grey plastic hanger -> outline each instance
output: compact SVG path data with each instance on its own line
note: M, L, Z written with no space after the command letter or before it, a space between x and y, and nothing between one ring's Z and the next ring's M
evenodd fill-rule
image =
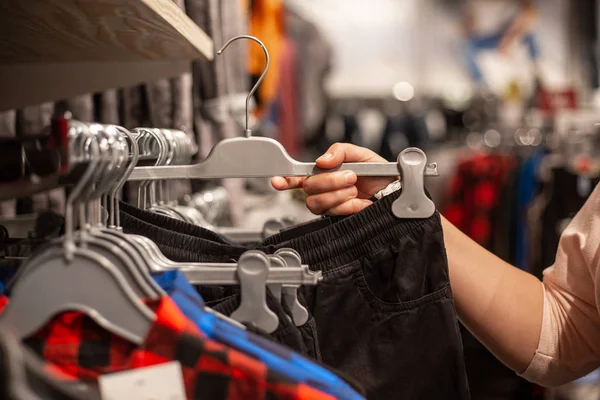
M282 268L287 267L285 260L281 257L277 255L268 255L270 262L270 268ZM268 284L268 287L275 298L277 302L281 303L282 289L283 284L278 283L274 284Z
M387 176L394 177L400 174L398 163L383 162L379 163L368 162L364 163L344 163L336 168L328 170L318 168L315 163L299 162L290 157L282 145L274 139L261 137L223 139L215 145L205 160L195 165L148 167L137 167L130 176L129 181L177 179L209 179L232 178L268 177L277 176L311 176L321 173L343 170L349 170L354 172L359 176ZM437 165L432 163L425 166L424 176L438 176Z
M32 335L54 316L64 311L80 311L89 316L105 329L137 344L142 344L149 331L155 317L152 311L143 304L132 290L123 276L108 260L89 250L81 248L74 248L71 253L72 261L65 259L63 250L52 248L42 253L40 257L31 257L31 262L37 263L33 270L19 278L12 291L11 301L2 315L0 322L8 324L22 338Z
M178 141L172 130L152 128L136 128L136 129L147 133L154 141L158 148L158 155L155 166L180 164L184 162L188 164L191 158L181 149L182 145L178 145ZM167 216L181 221L190 222L185 213L169 202L169 191L165 181L150 181L140 185L140 190L145 190L143 198L149 198L149 205L147 209L152 212Z
M426 196L424 188L424 171L426 167L427 160L427 156L421 149L415 148L407 148L398 155L398 161L402 174L402 194L392 203L392 211L396 216L406 218L427 218L432 216L435 212L435 205L431 199Z
M278 303L282 305L282 293L284 285L282 284L269 284L267 286ZM276 268L289 267L284 259L280 256L276 254L268 255L269 259L271 263L271 268ZM291 322L293 318L286 314L285 317ZM301 266L298 267L301 268Z
M297 326L302 326L309 320L309 314L305 307L298 301L298 293L299 285L283 285L282 290L282 301L287 305L290 310L294 324ZM284 248L276 251L275 254L283 258L289 267L297 267L302 265L300 255L293 249Z
M262 233L262 238L264 239L280 232L280 231L289 226L281 219L268 219L263 225Z
M265 68L261 76L249 93L246 100L246 118L245 137L225 139L217 143L212 149L206 159L195 165L143 167L137 167L129 177L129 181L177 179L208 179L286 176L295 177L312 175L339 170L349 170L355 172L357 176L386 176L395 177L405 173L412 174L421 169L421 165L416 166L405 161L400 162L401 154L397 163L344 163L335 169L325 170L317 167L315 163L298 162L290 156L282 145L274 139L262 137L252 137L249 125L249 104L251 96L255 92L269 68L269 57L267 49L261 41L252 36L242 35L231 39L216 53L220 55L233 42L240 39L248 39L257 42L263 50L266 60ZM419 201L429 203L424 193L420 198L420 188L410 189L411 185L417 184L419 179L408 179L403 186L409 189L410 197L392 209L398 218L422 218L431 216L433 212L429 204L419 206ZM425 176L438 176L436 163L426 164L426 157L421 173ZM411 148L405 150L411 153L416 150ZM410 163L414 157L408 156ZM409 205L410 211L406 211Z
M127 234L128 235L121 234L123 239L129 241L134 241L137 247L145 253L148 261L147 267L150 271L157 272L161 272L180 268L184 267L189 268L201 268L204 277L211 273L210 268L220 268L219 264L215 264L199 263L195 264L185 263L177 263L170 260L164 256L156 244L151 240L143 236ZM130 140L131 144L131 162L125 169L124 174L117 181L115 187L111 190L111 194L114 198L116 193L120 190L126 181L128 175L136 165L140 154L138 145L132 134L124 128L120 128L122 134L126 135ZM120 230L120 221L118 208L118 199L112 202L114 209L110 214L116 214L115 218L110 220L118 224L111 227L115 230ZM229 284L235 285L239 284L239 280L235 279L235 270L238 264L224 264L230 268L231 278Z
M153 291L143 280L138 270L135 266L133 257L127 254L128 249L123 242L115 240L112 236L106 235L95 226L88 222L84 208L88 207L88 215L94 214L96 210L90 205L95 203L98 208L96 199L116 176L116 173L125 159L122 153L124 149L118 145L119 143L107 128L111 127L94 124L90 127L90 138L98 141L100 150L100 158L106 161L101 163L101 167L96 169L94 179L98 182L94 185L89 185L81 197L79 208L81 230L75 234L75 238L81 241L82 245L89 249L106 258L114 265L119 267L128 282L139 297L153 297Z
M109 194L112 200L109 204L111 205L110 215L111 215L109 228L111 232L114 231L121 232L119 203L117 195L124 185L129 175L137 163L140 156L138 141L141 132L134 132L138 134L138 138L135 138L132 133L124 128L117 126L118 131L128 139L131 145L131 158L130 162L125 169L123 175L117 179L116 183ZM146 258L150 263L145 265L151 271L163 271L167 269L166 267L174 264L171 260L167 259L153 241L143 236L128 234L127 235L121 234L122 239L134 244L134 247L144 253ZM150 277L153 283L155 281Z
M238 279L233 279L234 283L240 283L243 291L248 291L250 286L254 288L256 284L256 277L246 278L244 272L247 272L247 266L249 271L253 271L252 266L244 263L249 263L247 254L244 258L243 256L234 271L231 267L229 272L233 272L237 275L230 277ZM249 294L244 295L246 299L253 297L253 293L261 293L266 291L265 285L268 277L277 278L277 273L272 277L270 271L272 265L276 264L282 267L286 264L280 256L270 256L269 262L264 280L261 284L262 289L256 288ZM258 325L267 330L272 329L272 324L269 325L267 317L258 311L255 310L263 310L263 308L256 305L252 307L244 306L240 312L244 312L246 309L246 316L250 311L253 313L259 313L257 317L251 321L256 320ZM306 274L311 280L315 284L319 277L310 273L306 267L298 266L300 267L294 269L286 268L276 272L293 272L297 277L299 274L303 282L306 278ZM214 271L210 271L210 266L202 265L201 268L204 278L208 275L215 275ZM222 276L225 269L219 266L219 272ZM271 285L275 285L281 287L281 281L277 281ZM284 282L291 282L294 281L286 278ZM122 179L116 182L121 183ZM134 159L135 157L135 149L134 151ZM132 162L136 162L135 158ZM248 255L252 256L252 252ZM278 299L280 298L280 292L279 294ZM266 306L266 299L265 301L265 308Z
M12 334L9 330L4 327L0 327L0 346L4 357L3 362L4 372L8 375L5 377L8 387L6 389L9 394L9 398L21 400L41 400L30 388L28 384L24 366L24 357L20 350L21 344Z
M156 283L150 274L150 266L154 261L151 253L147 252L145 247L140 246L138 241L134 240L130 235L126 235L117 230L105 227L101 223L90 228L88 232L95 240L108 246L111 244L119 247L123 251L126 258L122 263L128 268L125 272L129 273L131 284L139 286L143 291L143 298L159 298L165 294L161 287ZM127 138L132 145L132 162L128 164L119 163L120 169L111 181L109 186L104 188L114 195L114 180L116 179L118 185L124 182L127 174L137 162L139 152L133 136L125 129L121 127L111 126L107 126L108 129L103 133L123 139ZM119 152L125 152L127 156L123 159L128 160L129 150L129 146L120 146L116 148ZM119 140L112 142L122 144L123 142ZM111 199L110 203L114 206L115 201Z
M5 376L6 387L1 388L3 393L8 393L8 397L3 397L2 400L47 400L51 399L80 400L101 400L98 392L83 382L78 380L66 381L53 376L48 370L46 362L31 350L23 345L9 330L3 327L0 331L0 349L3 355L2 371ZM48 388L52 388L49 392Z
M87 400L101 400L100 394L96 389L84 382L79 380L67 381L62 380L49 374L47 368L47 363L29 348L21 346L20 351L29 385L34 390L41 400L48 400L48 395L45 387L52 387L57 396L52 399ZM13 399L22 400L26 399L18 396Z
M137 344L141 344L151 328L155 315L136 296L119 270L107 260L91 251L76 246L73 237L73 204L89 182L98 163L98 147L96 141L87 139L86 143L90 150L89 164L80 181L73 189L66 203L65 220L65 237L62 245L45 248L26 262L30 270L18 278L14 286L10 302L0 318L0 323L8 325L20 339L31 335L57 314L64 311L75 310L84 312L104 328Z
M182 271L190 282L195 285L236 285L240 283L237 274L238 267L243 264L242 258L240 258L237 263L198 263L196 264L180 263L178 268L173 268ZM265 284L315 285L323 278L320 272L316 273L309 271L308 267L304 266L300 269L296 267L289 267L285 267L268 269L266 281ZM256 252L256 250L248 250L251 252Z
M89 248L93 248L97 253L105 257L120 269L140 298L158 298L165 294L149 274L148 261L146 255L141 253L138 247L126 235L104 227L101 223L94 225L88 225L83 238ZM107 170L111 179L106 183L100 182L95 191L89 195L98 196L111 189L114 184L114 180L120 178L126 168L124 162L128 160L128 147L124 146L120 136L123 132L112 126L103 126L103 130L97 132L97 137L103 135L114 140L108 142L114 153L112 160L117 164L113 171ZM93 201L93 197L87 197L84 202L89 204Z
M129 234L125 235L121 234L120 237L133 244L135 248L143 252L147 261L146 268L149 271L166 270L173 266L175 263L164 256L156 244L151 240L143 236L133 235ZM137 142L131 133L123 128L119 127L122 134L128 138L131 144L131 161L124 171L124 173L118 180L110 195L114 198L116 194L123 186L127 179L127 177L131 172L137 163L139 158L139 150ZM120 224L118 200L116 199L112 202L113 208L112 214L116 214L116 218L112 219L117 225L111 225L111 229L121 231ZM161 289L150 276L148 276L152 283L159 289Z
M88 138L98 141L100 150L101 167L96 169L94 177L97 181L97 185L88 185L82 194L79 207L80 213L80 224L83 228L74 235L75 239L79 240L83 246L106 258L110 263L119 269L135 293L142 298L155 298L160 295L143 278L140 265L143 261L142 257L137 256L123 240L119 240L87 222L84 206L95 203L95 200L115 177L118 170L126 159L123 149L113 132L109 131L110 126L102 126L98 124L93 124L88 131ZM93 213L93 207L88 207L88 215ZM108 175L108 180L105 175Z
M137 164L140 156L137 138L128 130L120 126L115 126L119 133L120 133L129 141L130 145L131 156L130 163L125 168L123 175L117 179L116 183L108 194L109 198L113 200L110 202L109 213L110 217L108 227L120 230L120 213L119 200L118 196L120 192L127 180L127 179Z
M157 167L162 165L166 152L164 151L163 144L156 132L151 128L135 128L135 130L138 134L137 138L140 150L145 155L151 155L155 154L157 155L154 166ZM146 209L148 205L148 188L151 183L148 179L147 181L141 182L138 187L138 208Z
M275 331L279 325L279 321L277 315L268 308L266 301L266 283L271 265L269 258L263 253L259 251L251 250L246 252L240 257L238 266L237 275L240 281L241 291L241 301L239 307L231 314L231 318L237 321L242 322L253 323L267 333L271 333Z
M240 244L259 243L265 239L279 232L283 229L293 226L295 223L295 219L290 217L284 217L280 219L270 219L265 222L261 230L256 230L233 227L220 227L211 229L232 241Z
M168 129L159 129L161 137L165 143L165 146L168 151L168 156L164 165L182 165L190 163L194 153L197 149L187 135L183 131ZM203 219L199 211L189 207L178 205L177 201L173 201L170 195L170 187L166 181L159 181L154 183L158 185L157 208L169 212L173 212L180 219L189 223L196 224L196 222L203 222Z

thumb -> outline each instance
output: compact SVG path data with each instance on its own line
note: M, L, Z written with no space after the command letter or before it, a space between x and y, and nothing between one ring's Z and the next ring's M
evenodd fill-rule
M336 167L345 162L370 162L368 161L376 162L385 161L384 159L368 149L347 143L336 143L329 148L326 153L317 159L316 162L318 167L326 169L331 169Z

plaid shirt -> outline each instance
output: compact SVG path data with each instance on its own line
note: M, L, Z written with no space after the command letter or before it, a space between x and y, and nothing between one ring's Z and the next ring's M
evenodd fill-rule
M462 231L484 247L489 247L492 230L492 213L497 204L500 192L510 172L514 167L515 159L510 156L487 154L478 154L472 158L460 163L457 174L453 178L450 187L450 201L443 213L448 220Z
M306 383L337 398L347 400L363 400L364 398L355 391L345 382L333 373L286 348L220 319L216 316L204 311L204 301L181 271L173 270L154 275L154 279L169 295L185 316L195 323L200 330L210 338L242 352L264 363L270 368L295 381Z
M14 378L24 379L24 383L33 394L41 399L51 399L90 400L101 399L96 389L81 383L71 376L65 374L58 367L43 360L26 347L20 346L18 340L9 332L3 329L0 347L0 399L12 398L11 389L9 384ZM14 361L18 362L20 368L14 371L4 368ZM4 351L10 346L16 346L17 353L13 355ZM0 310L6 305L6 300L0 296ZM15 361L10 358L14 356L18 357ZM19 376L13 376L13 372Z
M205 339L192 322L185 317L169 297L164 297L158 300L147 301L147 305L156 313L156 318L144 343L139 347L122 338L103 329L89 317L79 312L65 312L55 317L33 336L26 339L25 343L43 358L59 367L64 373L83 380L94 380L100 375L160 364L171 361L180 361L188 399L212 399L241 400L259 399L330 400L334 398L304 384L298 384L270 370L263 364L213 341Z

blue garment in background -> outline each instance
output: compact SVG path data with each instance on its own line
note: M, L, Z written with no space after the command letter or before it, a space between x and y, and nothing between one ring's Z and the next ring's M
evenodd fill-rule
M545 156L543 152L537 152L524 162L519 172L517 191L517 209L516 266L521 269L529 271L529 234L527 225L528 223L527 212L536 194L539 183L536 174L541 162Z
M498 32L486 35L474 36L467 38L466 46L468 67L472 77L476 82L483 82L483 75L478 64L477 57L481 51L497 49L505 33L509 28L513 21L512 20L506 24ZM535 38L533 34L529 33L521 39L525 44L527 46L528 52L532 60L536 60L539 56L539 52Z
M303 382L317 389L341 399L364 399L353 390L348 384L331 372L286 348L227 322L204 310L205 305L203 300L182 272L174 270L154 275L154 279L170 296L187 318L195 322L199 329L210 338L237 350L262 362L274 370L298 382Z
M17 267L2 267L4 268L0 268L0 295L2 296L6 295L7 288L9 287L11 282L13 278L17 273Z

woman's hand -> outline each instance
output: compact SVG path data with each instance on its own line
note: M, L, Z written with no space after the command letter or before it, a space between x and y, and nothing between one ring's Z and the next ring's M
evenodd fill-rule
M308 178L300 177L273 177L272 182L273 187L279 190L285 190L297 188L303 188L307 195L306 203L309 210L318 215L347 215L359 212L373 203L368 199L395 180L394 178L357 177L353 172L340 170L335 172L319 174ZM317 166L324 169L332 169L346 162L385 162L386 160L370 150L347 143L336 143L330 147L325 154L316 160Z
M539 341L542 318L544 291L538 279L522 270L512 267L476 243L442 217L442 225L454 300L461 320L472 333L505 364L519 373L523 372L531 362ZM314 214L346 215L358 212L372 203L368 199L396 178L375 178L365 177L357 178L355 174L347 171L338 171L330 173L319 174L308 178L290 178L276 177L272 179L273 186L280 190L302 188L308 193L307 206ZM344 162L381 162L385 160L370 150L349 144L336 143L316 161L319 167L328 169L337 167Z

